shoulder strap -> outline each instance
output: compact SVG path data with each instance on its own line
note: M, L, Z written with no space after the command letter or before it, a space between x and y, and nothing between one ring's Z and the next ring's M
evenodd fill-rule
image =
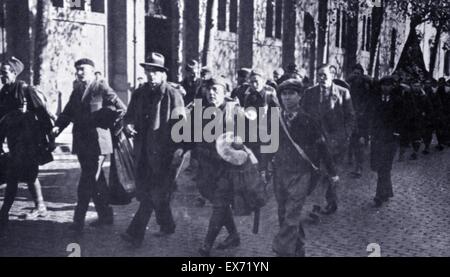
M313 163L309 157L299 145L295 142L291 136L284 120L282 116L280 116L280 122L283 129L283 130L291 143L297 151L300 156L316 171L319 171L319 168Z

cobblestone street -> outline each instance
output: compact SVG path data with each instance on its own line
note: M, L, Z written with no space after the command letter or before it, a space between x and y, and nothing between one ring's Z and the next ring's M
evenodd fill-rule
M356 181L344 175L340 190L340 208L337 214L321 218L320 224L305 223L308 256L368 256L367 246L372 243L380 244L382 256L450 256L450 180L450 150L442 152L434 152L429 156L421 156L419 161L408 161L395 164L393 175L395 198L384 207L378 210L371 206L376 184L374 175L366 170L364 178ZM74 156L62 152L55 155L56 161L41 169L40 177L49 211L49 216L41 220L20 220L20 215L29 211L33 206L25 186L21 186L19 196L12 210L11 221L8 238L0 241L0 256L68 256L67 246L75 241L68 235L67 229L71 221L76 201L76 188L79 175L79 166ZM209 206L197 209L194 205L197 194L193 184L189 182L185 173L180 178L179 189L173 202L173 210L177 225L177 233L171 237L160 239L151 235L158 230L153 216L150 223L147 237L142 248L137 250L132 249L120 240L119 234L125 230L137 208L137 202L125 207L115 207L115 226L96 230L87 226L84 237L79 241L82 256L95 256L194 257L198 256L196 249L200 246L206 231L210 210ZM214 250L212 255L231 257L260 257L273 256L271 249L272 240L278 228L276 206L273 199L262 211L260 235L252 235L253 218L236 218L241 235L242 243L239 248L223 252ZM88 222L96 218L93 206L88 214ZM311 203L307 203L305 211L311 210ZM219 240L226 234L224 230ZM0 193L3 198L3 188Z

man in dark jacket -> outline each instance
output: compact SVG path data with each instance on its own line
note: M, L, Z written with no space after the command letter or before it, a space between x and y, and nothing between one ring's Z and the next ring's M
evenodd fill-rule
M77 235L81 235L84 227L85 218L91 199L93 199L98 215L98 220L90 224L95 227L113 224L113 211L108 202L107 191L107 185L102 166L107 156L113 152L111 130L115 118L124 113L126 107L112 89L102 80L95 80L95 65L93 61L88 59L80 59L75 64L77 80L74 84L74 89L67 104L57 120L53 132L56 138L69 124L73 122L73 153L77 155L81 166L81 175L78 190L78 201L74 216L74 222L70 229Z
M181 84L185 90L186 92L186 96L184 97L184 101L186 105L190 104L195 98L201 84L199 63L195 60L190 60L192 61L188 62L185 68L185 76Z
M398 149L399 143L400 133L402 122L401 110L402 100L401 95L394 93L394 79L390 76L380 79L380 86L371 98L371 134L372 138L371 149L371 169L376 172L378 176L376 196L374 197L375 207L380 207L391 198L394 197L391 176L391 172L394 158Z
M177 122L179 117L186 118L183 97L180 91L165 81L168 69L164 65L165 57L158 53L151 53L146 63L140 64L145 70L148 80L146 84L135 92L129 105L127 113L124 118L127 133L134 138L136 189L137 198L140 202L139 208L126 232L122 235L122 239L130 243L135 247L140 247L144 239L147 225L154 210L157 222L160 226L160 231L156 236L165 236L173 234L176 226L171 212L170 203L174 190L175 174L177 170L176 165L183 152L180 146L174 142L171 133L173 125ZM176 119L172 119L175 114Z
M0 214L0 235L5 232L8 221L8 215L17 193L18 186L18 182L27 182L29 190L37 208L30 215L41 217L45 216L47 212L44 201L40 183L37 177L40 164L44 164L52 160L51 151L51 143L48 139L51 132L52 126L51 116L47 110L45 104L39 95L38 91L24 82L17 80L17 76L20 75L24 68L23 63L13 56L1 65L1 79L3 86L0 92L0 155L3 155L3 142L7 137L9 152L7 160L5 175L7 184L4 202Z
M280 129L280 146L278 151L274 156L274 166L275 170L274 181L274 189L278 207L280 230L274 239L273 248L277 255L291 257L305 256L305 235L301 221L302 209L310 189L310 175L312 171L312 166L318 166L322 162L334 183L339 181L324 135L317 122L303 111L299 104L304 89L300 80L291 79L286 81L279 86L282 104L282 119L285 127ZM305 160L297 150L297 146L303 150L310 161Z
M358 132L355 118L355 114L350 93L348 89L339 86L333 83L331 73L328 65L323 65L318 72L319 84L307 90L301 101L302 108L316 120L318 121L324 133L329 144L330 150L336 165L340 164L348 150L348 147L351 135ZM327 205L324 210L324 214L331 214L336 212L338 208L336 186L330 182L327 182L327 187L326 195Z

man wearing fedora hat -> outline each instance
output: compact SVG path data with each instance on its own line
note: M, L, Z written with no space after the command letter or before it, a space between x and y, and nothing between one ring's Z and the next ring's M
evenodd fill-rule
M73 145L72 152L77 155L81 168L81 174L78 189L78 201L74 215L74 221L70 228L77 237L83 233L85 218L92 198L98 214L98 220L91 223L92 228L113 224L113 210L109 205L107 183L102 167L107 155L112 154L113 150L112 138L110 129L117 118L126 111L126 107L116 94L104 80L95 79L95 65L93 61L85 58L75 62L76 80L69 101L55 123L53 133L56 138L69 124L73 122ZM102 120L106 117L101 115L107 115L108 120Z
M140 202L140 206L127 230L121 238L138 248L144 240L146 227L154 210L157 222L160 226L160 231L156 236L165 236L173 234L176 226L171 212L170 203L175 187L175 177L183 151L180 146L174 142L171 136L172 127L177 122L179 117L186 118L182 91L166 82L168 70L165 66L165 59L163 55L153 52L149 56L146 62L140 64L145 70L148 82L138 89L133 95L124 119L126 133L134 138L136 189L136 196ZM171 119L176 116L177 120Z
M26 182L31 195L35 203L36 207L28 216L36 217L44 217L47 212L43 197L40 183L37 177L39 165L47 163L52 160L51 151L52 144L49 138L53 124L51 115L48 111L46 106L45 99L38 90L22 81L17 79L24 69L24 65L18 58L12 57L1 64L1 79L3 86L0 92L0 125L2 129L0 133L0 154L3 154L3 142L6 136L8 143L9 153L7 156L6 177L7 187L4 202L0 214L0 235L5 232L8 221L8 215L17 193L18 186L18 182Z

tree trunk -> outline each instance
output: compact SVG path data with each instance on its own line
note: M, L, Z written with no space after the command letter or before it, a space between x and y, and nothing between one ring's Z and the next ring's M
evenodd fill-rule
M433 47L431 48L429 70L431 76L433 76L434 71L436 63L438 51L440 40L442 33L442 27L438 27L437 30L437 32L435 38Z
M213 17L212 19L214 3L215 0L208 0L207 3L206 11L205 34L204 45L203 49L202 62L203 66L207 66L208 62L208 55L210 51L211 41L211 35L213 27Z
M37 2L36 15L35 23L36 21L36 29L34 54L33 65L33 86L39 86L42 81L41 71L43 62L43 53L46 46L48 42L48 38L46 30L48 25L49 12L49 8L51 4L49 0L41 0Z

